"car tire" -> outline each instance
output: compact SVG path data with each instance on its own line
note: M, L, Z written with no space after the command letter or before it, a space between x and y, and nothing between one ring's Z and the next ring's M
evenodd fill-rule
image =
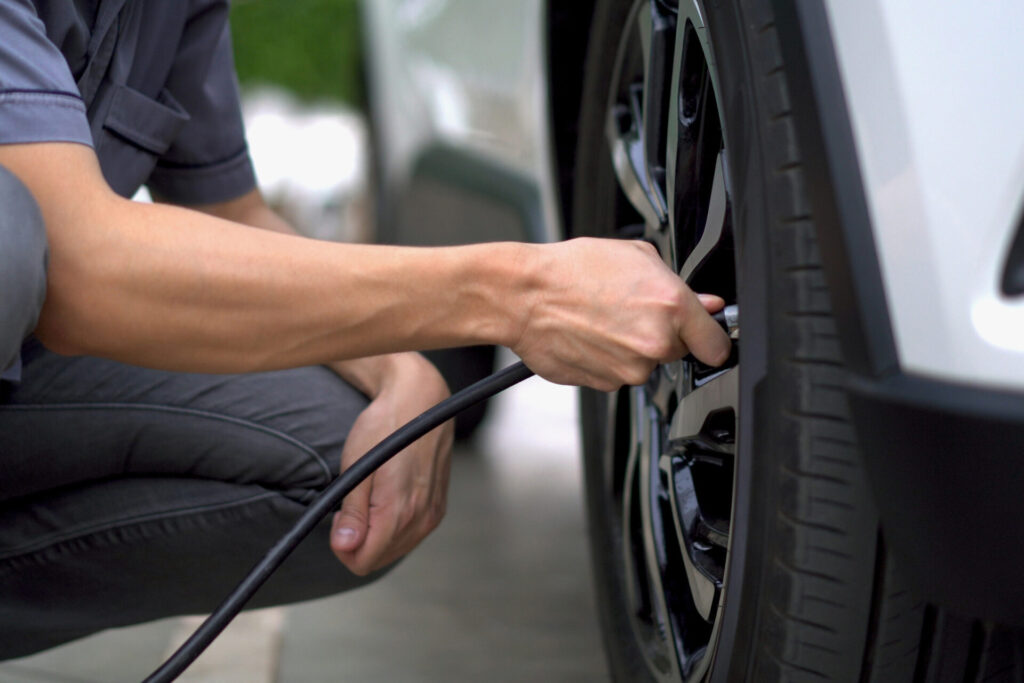
M740 309L740 348L722 372L689 360L659 368L647 384L610 393L580 392L587 514L599 613L611 673L616 681L777 680L919 681L924 680L1021 680L1021 637L931 606L911 594L885 546L848 413L844 369L789 103L789 90L770 3L766 0L678 0L597 0L586 62L573 192L572 235L647 238L695 289L721 295ZM736 386L734 403L710 404L699 391L726 380ZM692 405L708 414L681 415Z

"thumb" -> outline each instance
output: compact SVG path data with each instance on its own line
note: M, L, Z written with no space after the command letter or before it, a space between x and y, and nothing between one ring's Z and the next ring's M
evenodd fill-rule
M372 475L344 498L340 511L336 513L333 519L330 544L332 549L335 553L352 553L361 547L367 535L369 516L370 499L372 488Z
M717 367L726 361L730 353L731 343L728 336L709 314L716 312L724 306L724 300L718 296L701 294L696 297L699 302L693 300L693 306L684 318L680 336L693 355L704 363Z
M711 314L715 313L725 307L725 301L722 297L715 295L702 293L697 295L700 302L707 312Z

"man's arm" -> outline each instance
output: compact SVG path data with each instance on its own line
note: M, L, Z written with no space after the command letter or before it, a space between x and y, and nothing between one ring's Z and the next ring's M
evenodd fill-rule
M419 544L441 522L446 505L453 431L450 422L416 442L373 474L347 497L333 519L331 547L341 561L353 572L362 575L389 565ZM328 366L373 400L353 425L346 440L340 463L344 470L401 424L410 420L449 394L444 380L430 362L418 353L398 353L330 362ZM295 230L266 204L258 190L253 190L241 197L226 202L193 207L204 213L237 223L287 234L295 234Z
M643 381L657 362L681 357L689 349L706 362L719 363L728 355L728 339L703 310L721 305L720 300L699 301L648 245L584 239L555 245L492 244L430 249L328 243L248 228L195 211L164 205L144 205L119 198L107 188L92 149L75 143L0 145L0 162L21 178L41 205L51 249L48 298L36 334L57 352L90 354L163 369L226 372L292 367L398 351L482 343L510 345L539 374L557 382L585 384L601 389Z
M258 189L254 189L238 198L214 204L194 205L193 209L215 217L241 224L281 233L295 235L300 234L268 205ZM156 201L161 201L158 196Z
M55 351L99 355L150 367L200 371L241 371L300 366L336 359L468 341L500 340L508 337L512 321L496 314L500 307L487 301L494 284L471 287L509 268L507 261L515 246L497 247L491 255L327 243L246 228L199 212L167 205L144 205L119 198L107 188L91 149L75 144L49 143L0 147L0 161L23 180L41 204L51 250L48 299L36 334Z

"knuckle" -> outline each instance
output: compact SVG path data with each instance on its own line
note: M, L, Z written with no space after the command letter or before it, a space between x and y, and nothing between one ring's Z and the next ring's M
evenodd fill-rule
M658 255L658 251L656 247L648 241L644 240L635 240L634 243L643 251L651 255Z
M581 383L597 391L604 392L611 392L616 391L622 386L622 382L617 378L612 378L601 375L593 375L588 377Z
M349 571L357 576L364 577L370 574L372 570L371 568L361 563L353 562L345 564L349 570Z
M648 375L639 373L631 371L625 378L625 383L631 386L638 386L643 384L647 379Z
M430 530L436 529L440 524L444 518L446 513L446 501L436 501L429 507L426 519L427 525Z
M654 360L660 360L668 358L672 352L672 345L665 335L660 335L653 339L650 345L650 353L647 357Z
M397 513L395 519L396 523L395 527L397 534L403 530L415 528L416 526L427 513L428 509L421 499L412 498Z
M652 363L638 363L628 368L624 374L623 378L627 384L635 386L645 383L649 378L655 364Z
M400 530L409 528L416 520L417 516L413 510L406 509L399 512L396 518L396 528Z
M676 284L666 295L666 302L671 311L677 311L685 308L687 301L686 295L682 287L678 286L679 283L672 283Z
M658 334L652 333L644 336L637 340L634 347L638 357L635 364L640 365L652 361L657 361L667 356L671 351L671 345L665 334Z

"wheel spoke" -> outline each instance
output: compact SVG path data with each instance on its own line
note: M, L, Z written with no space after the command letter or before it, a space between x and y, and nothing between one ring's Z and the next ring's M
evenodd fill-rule
M702 516L698 523L695 533L697 539L702 542L724 549L728 549L729 531L729 525L728 520L718 519L709 519Z
M664 189L667 130L666 113L670 88L666 65L671 54L675 31L674 16L655 3L638 2L631 16L629 31L635 32L636 39L624 41L617 56L616 80L612 85L613 98L609 104L606 117L605 132L618 182L625 195L653 232L662 229L667 223L668 212Z
M721 586L721 578L716 579L705 569L699 566L695 560L699 549L694 542L701 520L694 483L690 470L683 462L681 458L665 455L660 458L659 466L672 484L668 487L675 533L692 598L697 611L705 621L710 622L719 601Z
M660 209L660 228L667 223L668 211L665 196L668 106L671 89L671 76L670 59L673 53L675 30L675 16L665 11L658 2L651 2L648 8L641 9L639 26L644 62L644 96L643 125L645 148L645 167L651 187L655 190Z
M648 175L644 170L644 144L636 122L640 119L639 88L635 88L636 93L630 93L632 99L628 105L617 105L609 111L606 133L612 157L612 162L619 184L627 198L648 225L659 225L662 221L663 212L655 191L651 186Z
M662 579L665 571L666 561L662 539L666 530L656 506L656 495L659 471L651 465L661 447L661 431L652 406L648 404L642 388L634 388L631 392L631 449L626 478L627 493L623 499L623 547L626 554L625 563L630 603L633 608L633 626L642 636L641 641L647 644L644 654L652 669L670 676L678 676L678 668L673 645L673 630Z
M719 153L716 160L705 223L700 235L699 241L687 257L680 271L680 275L688 283L697 269L722 241L727 211L727 195L726 191L723 154Z
M641 426L638 422L639 415L635 401L630 400L630 429L629 452L627 458L621 503L622 533L622 545L624 557L624 567L627 577L626 586L630 603L634 613L643 613L648 600L643 590L643 577L636 575L641 568L637 568L633 559L635 555L634 551L637 542L634 538L636 504L638 477L638 466L640 455L639 431Z
M676 448L694 443L708 446L712 449L732 456L734 449L733 444L717 439L706 439L702 432L710 416L717 412L729 409L736 411L738 403L738 368L734 367L722 372L698 387L680 399L679 405L671 419L669 430L669 445Z
M724 177L717 168L725 163L722 154L722 137L717 108L717 94L701 40L704 33L703 23L696 11L679 16L676 40L676 70L673 75L667 136L668 149L672 151L667 164L667 177L669 217L677 261L673 266L678 270L695 249L707 226L724 222L726 215L718 219L714 209L727 207L724 193L717 208L709 199L716 177L720 178L724 192ZM682 271L687 282L711 249L698 259L690 261ZM713 248L718 241L711 241L703 246ZM719 230L719 239L724 230Z

